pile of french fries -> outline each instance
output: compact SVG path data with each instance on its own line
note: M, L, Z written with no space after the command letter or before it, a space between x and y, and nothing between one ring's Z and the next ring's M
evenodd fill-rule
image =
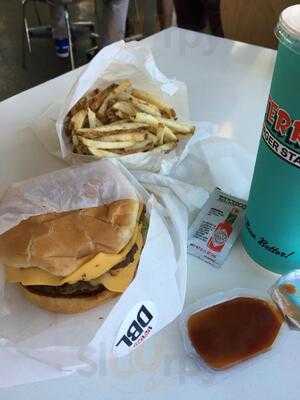
M81 99L68 113L65 126L65 132L71 139L73 147L73 152L81 154L92 155L98 158L105 157L111 157L149 151L158 152L168 152L175 148L179 140L188 138L195 132L195 126L177 121L175 110L169 105L152 94L134 88L130 79L112 84L103 90L96 89Z

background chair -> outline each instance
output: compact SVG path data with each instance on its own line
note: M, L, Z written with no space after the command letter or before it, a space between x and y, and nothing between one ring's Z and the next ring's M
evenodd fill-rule
M38 7L38 3L43 3L51 6L52 4L51 0L21 0L22 10L23 27L22 34L22 53L23 67L26 68L26 46L25 42L26 40L29 54L32 54L32 38L39 38L52 37L52 29L51 25L42 25L41 18ZM70 58L71 68L74 69L75 67L73 42L74 34L77 33L88 30L93 46L95 47L98 36L95 32L95 24L91 21L71 21L68 5L72 1L68 0L64 0L64 15L66 23L68 40L69 40L70 48L69 56ZM27 13L27 8L30 4L31 3L34 8L35 14L39 25L33 26L29 25ZM95 13L97 16L97 9L96 0L95 1ZM90 49L86 51L89 55Z
M300 2L287 0L253 0L249 1L241 0L221 0L221 14L224 36L231 39L272 48L277 48L277 40L273 32L281 12L285 8Z

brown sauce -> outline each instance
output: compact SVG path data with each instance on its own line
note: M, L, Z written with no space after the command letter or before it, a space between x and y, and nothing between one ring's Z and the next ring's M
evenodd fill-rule
M297 290L295 286L291 284L283 284L279 286L279 291L280 289L281 293L286 294L295 294Z
M277 309L266 301L260 299L254 298L239 297L213 306L192 315L188 321L188 331L191 342L193 346L202 359L212 368L217 369L224 369L265 351L270 348L277 336L283 321L283 320Z

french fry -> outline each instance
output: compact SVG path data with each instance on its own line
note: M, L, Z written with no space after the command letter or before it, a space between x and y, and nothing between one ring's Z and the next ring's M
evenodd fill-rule
M178 140L181 140L188 139L194 135L192 133L186 134L176 133L176 136Z
M194 133L195 129L196 128L192 125L185 123L180 123L176 121L161 117L156 119L161 123L164 124L169 128L179 133L185 133L189 134L190 133Z
M118 118L120 118L120 120L123 120L128 118L128 114L126 114L120 111L116 111L115 113Z
M91 154L99 158L104 157L115 157L116 155L117 154L106 150L97 149L90 147L89 150Z
M88 120L90 128L96 128L97 126L97 118L95 113L89 108L88 108L87 112Z
M165 126L161 124L161 125L158 126L157 132L158 144L161 145L164 143L164 136L165 130Z
M107 142L95 140L87 139L83 137L80 137L80 141L89 148L102 149L106 149L110 150L115 149L121 149L133 146L135 143L132 139L132 141L112 142Z
M134 106L135 111L140 111L151 115L160 117L161 113L159 109L155 105L148 102L135 97L130 94L126 92L122 92L118 97L119 100L123 102L130 103Z
M82 128L85 122L87 115L87 111L84 109L82 109L72 116L70 123L71 127L75 130Z
M127 80L121 80L123 81L119 82L118 86L113 90L113 94L116 96L117 96L123 92L124 92L129 89L132 85L132 82L130 80L126 79Z
M136 143L130 147L124 149L124 153L128 153L131 152L131 153L139 151L143 151L148 148L149 148L149 144L152 148L153 147L153 143L152 140L146 139L148 140L144 140L146 141Z
M136 113L136 109L129 103L124 101L117 101L112 107L113 109L118 111L125 115L129 116L130 117L135 117Z
M128 119L120 119L114 122L112 122L108 125L113 126L126 123L130 123L131 121Z
M91 129L92 128L86 128L78 129L77 133L86 132L90 131L95 132L104 133L122 131L126 131L141 130L147 128L147 124L143 123L129 122L125 122L127 123L119 123L108 125L103 125L103 126Z
M154 144L157 144L159 139L158 138L158 137L150 132L149 133L148 131L147 136Z
M68 116L72 117L77 113L82 110L86 108L87 104L87 99L88 98L84 97L78 101L71 109L68 113Z
M136 142L140 142L144 141L146 137L146 133L138 132L133 132L129 133L122 133L111 135L103 136L98 140L103 141L113 142L122 141L130 141L134 140Z
M176 147L176 143L175 142L172 142L168 143L155 147L152 151L156 153L159 152L168 152L172 150L172 149Z
M178 139L177 137L172 131L169 127L165 126L164 127L164 141L166 142L170 142L175 141L175 143Z
M113 97L112 93L110 93L104 100L99 108L97 112L97 117L98 115L100 119L103 118L105 118L105 114L108 108L109 102Z
M73 134L73 136L82 137L89 139L98 139L105 135L104 133L98 132L94 130L87 129L86 131L84 130L77 130L76 133Z
M139 110L144 113L146 113L155 117L161 117L161 114L158 108L154 105L146 102L134 97L135 96L131 96L130 100L133 105Z
M104 116L107 109L110 101L111 101L123 92L128 89L131 85L131 81L129 80L122 80L117 86L112 89L103 102L98 110L98 113L100 117L103 117Z
M95 112L98 110L104 101L108 96L117 86L117 85L118 84L114 83L110 85L103 90L95 94L96 95L88 99L88 104L91 109Z
M93 98L101 92L99 88L96 88L90 92L86 95L87 99L89 100Z
M143 123L129 122L125 122L127 123L121 123L110 126L109 125L98 128L103 132L107 131L122 130L120 131L127 130L136 130L143 129L148 126L147 125Z
M130 102L130 101L132 97L133 96L129 93L125 91L126 92L123 92L117 95L117 97L116 97L118 101L121 101Z
M78 146L74 146L74 151L75 149L78 154L89 154L89 150L88 149L85 145L80 142L76 145Z
M115 112L112 108L111 108L106 111L106 118L109 122L109 123L118 121L118 118Z
M153 149L153 144L149 144L142 148L138 149L124 149L121 154L122 155L129 155L139 153L144 153L149 151Z
M138 112L135 117L134 120L135 122L140 123L148 124L154 126L158 127L159 123L158 119L157 118L145 113Z
M105 91L103 91L96 93L94 96L90 96L87 101L88 106L92 111L96 112L101 105L104 100L106 96Z
M96 116L96 127L104 126L103 125L103 124Z
M98 109L97 114L100 118L105 118L105 114L108 108L110 103L114 98L116 96L114 91L116 90L118 86L114 86L106 96L105 98Z
M175 110L168 104L163 101L159 99L155 96L145 91L134 89L133 88L132 93L133 96L150 103L154 105L160 110L164 112L169 118L175 118L176 116Z

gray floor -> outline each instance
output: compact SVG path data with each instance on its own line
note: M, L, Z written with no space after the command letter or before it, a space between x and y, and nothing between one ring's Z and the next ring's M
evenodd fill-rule
M24 69L22 64L22 28L23 24L21 6L21 0L0 0L0 101L12 96L64 73L71 69L69 59L60 59L56 57L52 38L38 38L32 39L32 54L29 55L26 43L26 68ZM158 30L156 0L130 0L126 37L142 33L145 36L150 35ZM89 20L95 22L97 32L99 32L99 23L101 23L102 7L102 0L74 0L69 8L72 21ZM75 45L75 61L77 67L88 62L86 51L94 45L90 40L88 33L78 36ZM46 0L37 0L42 23L46 25L50 23L49 12L49 6L42 2ZM32 0L27 0L32 4L29 4L27 17L30 27L38 24ZM204 32L210 32L209 26ZM96 14L95 3L98 8Z
M61 60L56 57L53 44L51 38L39 38L33 39L33 52L30 57L27 51L26 61L27 69L22 68L22 22L20 0L0 0L1 5L0 8L0 101L41 83L70 70L70 64L69 59ZM72 5L71 10L72 19L77 20L95 19L94 4L94 0L82 0ZM76 65L78 66L88 62L84 51L92 45L86 34L78 39L77 44ZM42 22L46 24L49 23L48 5L39 4L39 10L42 17ZM29 14L30 24L35 25L37 22L33 7L30 7Z

